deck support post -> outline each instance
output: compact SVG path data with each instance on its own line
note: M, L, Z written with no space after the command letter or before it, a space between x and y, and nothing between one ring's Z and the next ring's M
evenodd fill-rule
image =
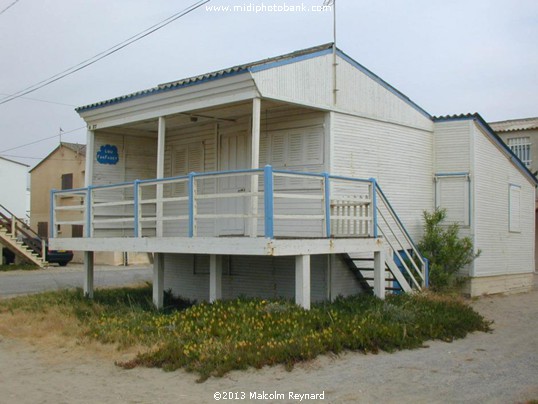
M84 251L84 271L85 271L84 275L83 290L84 296L90 299L93 299L94 293L94 251Z
M295 259L295 300L296 304L302 307L307 310L311 309L310 308L311 297L310 272L310 255L298 255Z
M381 250L374 252L374 295L381 299L385 299L385 252Z
M158 132L157 155L157 167L156 174L158 179L164 178L164 158L165 152L166 130L166 118L161 116L158 120ZM156 216L157 220L156 225L156 237L163 237L163 223L162 219L163 215L163 204L162 200L163 196L163 183L158 183L156 189L156 197L157 201L156 206Z
M222 299L222 256L211 254L210 257L210 293L209 300L211 303L216 301Z
M261 104L261 99L257 97L253 98L252 117L252 131L251 154L251 169L259 169L259 157L260 135ZM250 237L257 237L257 227L258 201L259 177L257 173L254 173L251 177L251 185L250 190L252 194L251 201L251 207L250 211L252 216L250 222Z
M163 307L164 297L164 253L155 253L153 263L153 289L152 293L153 303L157 309L161 309Z

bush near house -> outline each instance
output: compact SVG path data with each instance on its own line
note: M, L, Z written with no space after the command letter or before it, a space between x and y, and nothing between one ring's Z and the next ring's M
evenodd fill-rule
M425 225L424 236L417 246L422 254L429 260L430 264L429 270L431 288L437 291L449 291L460 284L465 278L459 276L460 271L464 266L469 264L480 255L481 251L479 249L475 254L473 242L469 237L459 238L459 226L456 222L448 225L443 224L446 217L446 209L437 209L431 213L424 210L423 214Z
M291 369L295 363L311 359L323 353L339 353L345 350L376 353L380 350L390 351L420 347L428 340L437 339L448 341L465 336L469 331L489 331L489 323L461 300L428 294L392 295L384 301L368 295L340 298L332 303L315 304L309 312L285 300L239 299L229 301L191 305L187 302L166 296L167 310L157 312L151 305L151 286L142 288L96 290L94 301L84 299L81 290L52 292L0 302L0 316L13 316L13 321L17 321L17 312L35 313L35 321L54 321L46 316L59 316L65 324L66 315L70 317L78 338L117 344L121 348L144 345L148 348L133 360L118 364L126 368L138 366L160 367L166 370L184 369L198 373L202 381L213 375L220 376L231 370L282 364ZM66 332L55 328L58 333Z

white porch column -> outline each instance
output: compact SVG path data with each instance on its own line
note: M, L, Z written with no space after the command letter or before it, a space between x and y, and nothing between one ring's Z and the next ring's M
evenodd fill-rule
M261 98L253 98L252 121L252 131L251 154L251 168L255 169L259 168L259 157L260 135L261 104ZM251 214L255 216L258 214L258 196L251 196ZM250 222L250 237L257 237L257 218L253 217ZM251 193L258 193L258 175L253 175L251 178Z
M209 301L212 302L222 299L222 256L218 255L210 255L210 292Z
M154 304L157 309L161 309L163 307L164 289L164 253L154 253L153 272L153 290L152 295Z
M385 297L385 252L383 250L374 252L374 295L379 298L384 299Z
M85 172L85 186L87 187L93 183L93 172L95 156L95 133L91 130L87 131L86 149Z
M84 251L84 269L85 273L83 286L83 290L84 296L88 298L93 299L94 291L94 251Z
M296 304L308 310L310 309L311 296L310 275L310 255L300 255L296 256L295 263L295 300Z
M158 122L158 135L157 158L157 178L164 178L164 158L165 150L166 128L166 122L165 117L159 117ZM156 215L157 219L156 228L156 237L163 237L163 224L162 220L163 214L163 205L162 201L163 195L163 187L162 183L157 185L156 194L157 201L156 208Z

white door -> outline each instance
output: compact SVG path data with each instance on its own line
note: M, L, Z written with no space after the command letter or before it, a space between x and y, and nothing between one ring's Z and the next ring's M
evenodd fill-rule
M249 168L249 156L248 139L246 133L240 133L238 134L222 135L220 139L220 171L236 170ZM218 181L218 193L243 193L247 190L248 176L239 176L220 178ZM226 219L220 219L217 227L218 231L218 235L245 235L247 220L244 218L228 218ZM244 196L240 198L224 198L219 200L217 210L218 214L245 214L248 202Z

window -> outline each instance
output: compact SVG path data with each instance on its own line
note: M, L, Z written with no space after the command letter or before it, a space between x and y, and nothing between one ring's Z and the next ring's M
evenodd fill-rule
M436 186L436 207L446 209L446 223L456 223L462 226L470 226L470 205L469 176L465 173L460 174L438 174L435 176Z
M83 225L72 225L72 238L82 238L83 236Z
M62 188L60 189L65 190L72 189L73 187L73 174L71 173L67 174L63 174L61 177L61 182Z
M38 233L39 237L43 238L47 238L48 236L48 222L38 222Z
M520 137L516 138L508 138L508 145L514 154L525 164L527 168L530 168L532 160L531 155L531 143L529 137Z
M520 209L521 191L521 187L517 185L511 184L509 186L509 232L520 232Z

